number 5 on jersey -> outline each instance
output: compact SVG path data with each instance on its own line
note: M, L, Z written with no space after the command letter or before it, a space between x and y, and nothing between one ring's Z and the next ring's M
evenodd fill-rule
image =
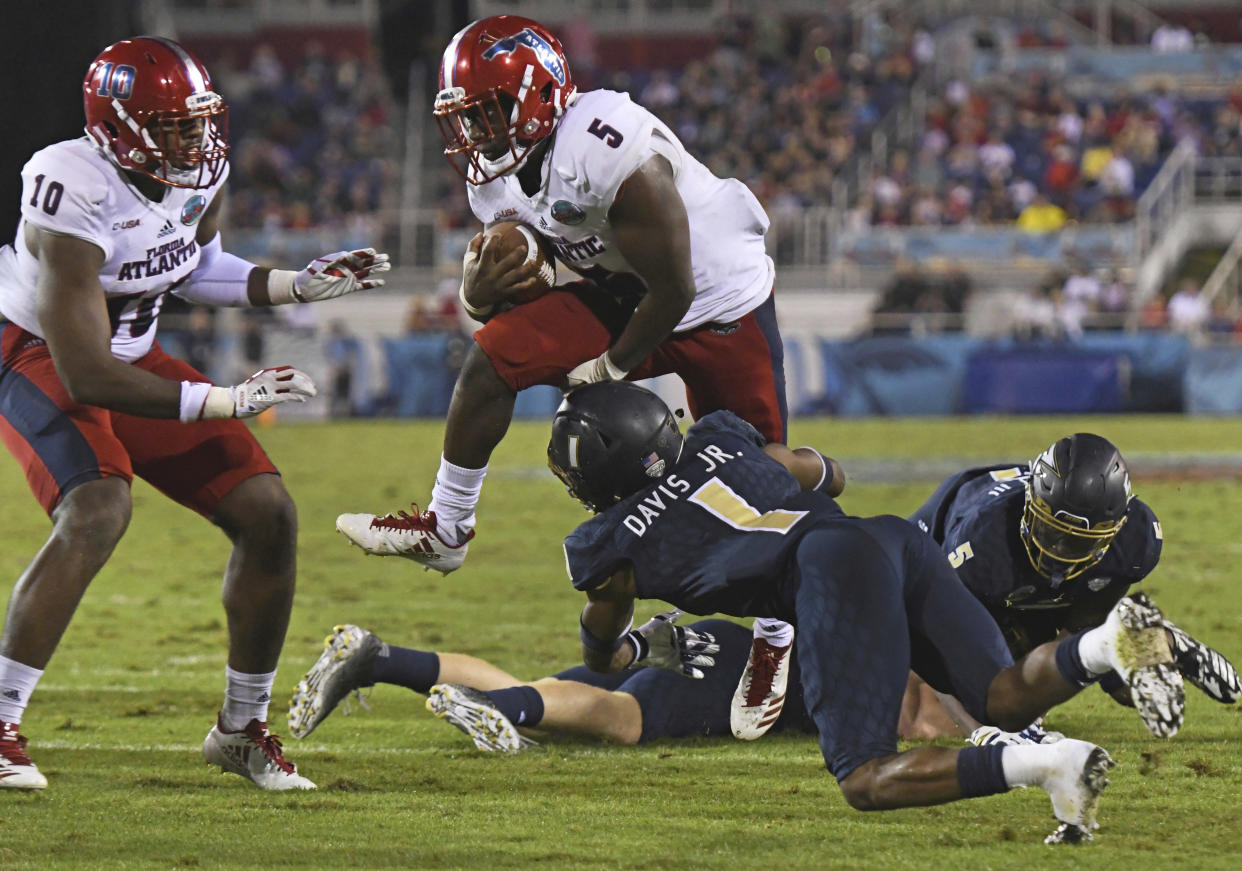
M967 541L958 546L948 557L950 565L955 569L961 567L963 563L973 557L973 550L969 541Z

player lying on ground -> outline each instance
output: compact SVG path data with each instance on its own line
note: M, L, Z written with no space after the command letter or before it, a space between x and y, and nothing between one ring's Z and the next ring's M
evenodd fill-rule
M787 418L782 347L772 294L776 270L763 241L770 222L754 195L739 180L719 178L687 151L672 130L625 94L606 90L578 91L559 40L535 20L504 14L474 22L455 35L443 54L434 112L446 142L445 154L465 179L470 208L485 227L510 219L526 223L580 279L515 306L538 283L537 266L516 249L502 258L477 235L466 253L461 294L466 310L483 322L454 389L445 427L442 458L426 513L342 514L336 528L370 554L402 556L446 574L461 566L475 531L475 513L491 454L509 428L517 392L538 383L562 387L605 380L642 379L675 371L683 380L693 416L724 408L734 412L776 443L785 441ZM776 713L784 691L765 680L782 672L758 660L741 683L734 718L739 733L750 738L754 724ZM793 628L778 621L758 620L754 659L786 662Z
M730 734L730 698L746 663L752 632L734 622L702 619L679 631L664 614L635 629L635 643L646 651L634 669L605 675L580 666L526 684L487 661L468 655L410 649L384 643L375 634L354 625L337 626L326 640L323 652L298 685L289 704L289 730L298 739L308 736L350 693L381 683L402 686L429 697L429 708L468 734L479 749L514 752L530 744L515 727L585 735L627 745L658 739ZM964 734L940 707L930 690L921 698L916 690L906 700L898 730L901 737L922 739ZM788 685L788 701L771 729L814 733L815 727L805 712L795 656Z
M961 584L932 540L901 517L848 518L831 498L812 489L822 477L822 461L811 451L772 444L730 412L716 412L696 422L684 439L670 411L657 396L630 383L583 386L568 395L554 418L548 461L572 494L597 514L570 534L564 545L571 582L589 597L580 621L584 663L608 673L628 667L635 651L624 640L636 598L658 599L690 612L775 616L798 625L796 645L806 706L816 724L825 761L852 807L871 810L934 804L1037 784L1049 793L1060 827L1048 839L1053 842L1089 839L1111 759L1101 747L1077 739L1023 746L917 747L898 754L896 726L909 669L956 698L979 721L1016 731L1112 669L1125 677L1146 726L1159 736L1175 734L1183 717L1184 695L1157 609L1137 597L1122 599L1101 627L1037 647L1015 665L995 622Z
M1015 658L1056 637L1102 624L1121 596L1151 573L1162 555L1162 528L1150 506L1133 495L1127 464L1113 443L1097 435L1079 432L1058 440L1029 464L1004 464L968 469L946 480L909 519L935 540L966 587L984 605L1000 627ZM1163 623L1178 669L1186 680L1220 703L1234 704L1242 691L1237 671L1225 656L1165 619ZM1119 676L1111 673L1101 678L1100 686L1127 705L1130 692ZM963 724L972 729L980 725L965 718Z
M308 376L288 366L262 370L240 385L223 387L161 349L155 338L157 317L168 291L200 304L265 306L327 299L384 283L370 276L388 269L387 256L367 250L326 255L299 272L257 267L222 250L218 228L228 170L225 105L201 63L178 44L162 38L140 37L111 45L93 62L83 83L88 136L51 145L35 154L23 169L22 217L14 244L0 251L0 437L24 469L33 494L52 519L52 534L13 588L0 641L0 788L41 789L46 785L18 731L26 705L86 589L125 532L131 513L130 483L135 474L218 526L232 543L222 590L230 635L224 704L202 747L206 760L268 789L314 788L287 760L266 725L267 707L295 589L297 512L274 466L242 421L282 402L312 398L316 390Z

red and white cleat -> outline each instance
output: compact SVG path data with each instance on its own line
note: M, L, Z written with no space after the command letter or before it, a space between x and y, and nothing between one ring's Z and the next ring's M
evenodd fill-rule
M297 773L295 765L284 758L280 739L268 731L267 724L253 718L241 731L225 731L219 722L210 730L203 743L202 752L207 764L219 766L224 772L237 774L248 779L264 790L316 789L316 784Z
M474 537L474 529L470 530L459 544L449 545L438 533L436 515L431 510L419 513L416 505L412 505L413 514L403 511L382 516L358 513L338 515L336 529L368 554L382 556L401 556L442 573L447 574L459 568L464 561L470 540Z
M748 662L733 697L730 712L730 723L733 734L741 740L754 740L765 734L778 719L783 708L788 680L792 644L781 647L772 646L766 639L755 637L753 641Z
M47 780L26 754L27 739L18 733L18 724L0 721L0 789L40 790L47 786Z

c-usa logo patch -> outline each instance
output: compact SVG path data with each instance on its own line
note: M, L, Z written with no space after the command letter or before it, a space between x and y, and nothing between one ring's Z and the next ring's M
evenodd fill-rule
M551 208L551 214L554 220L567 225L577 225L586 219L586 212L579 206L565 200L559 200L554 202Z
M207 201L202 195L196 194L189 199L183 206L181 213L181 222L183 225L190 226L196 223L202 215L207 206Z

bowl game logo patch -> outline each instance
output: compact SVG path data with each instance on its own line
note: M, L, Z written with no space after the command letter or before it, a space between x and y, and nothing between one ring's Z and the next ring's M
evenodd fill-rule
M189 226L197 222L205 210L207 205L206 198L199 194L195 194L183 206L181 214L181 221L184 225Z

